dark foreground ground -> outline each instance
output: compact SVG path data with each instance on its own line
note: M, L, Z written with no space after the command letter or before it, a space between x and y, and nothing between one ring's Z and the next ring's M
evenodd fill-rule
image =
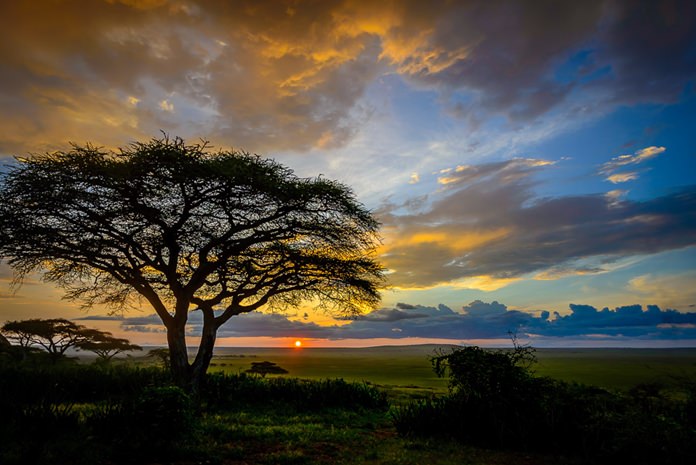
M166 372L154 368L155 361L137 356L106 369L98 368L87 359L61 368L0 365L0 464L242 464L368 464L375 465L458 464L481 465L527 464L590 465L619 462L588 453L562 454L559 449L519 446L475 447L449 435L448 429L434 422L432 434L423 434L423 408L441 404L426 404L447 394L447 380L436 377L428 358L444 347L411 346L362 349L280 349L218 348L211 371L219 373L202 405L195 407L177 391L166 387ZM679 448L681 439L662 434L671 428L689 442L695 435L669 419L681 417L673 412L670 386L696 381L696 349L545 349L536 351L538 363L531 368L536 375L599 386L608 389L599 396L591 390L571 391L607 402L612 411L594 405L592 429L614 423L629 435L613 434L626 447L638 449L648 443L651 455L622 463L684 463L659 460L661 447ZM290 371L286 376L262 379L239 375L255 361L271 361ZM455 417L457 423L472 425L484 424L490 413L485 409ZM317 381L324 379L343 379L357 384ZM626 409L620 403L637 396ZM610 454L612 444L602 444ZM635 394L635 385L644 386Z

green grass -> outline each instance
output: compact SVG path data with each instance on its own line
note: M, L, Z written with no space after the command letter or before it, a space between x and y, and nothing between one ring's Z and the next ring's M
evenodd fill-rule
M437 346L386 347L358 349L324 349L314 348L292 349L262 348L218 348L210 371L240 372L250 367L252 361L271 361L288 370L289 376L309 379L342 378L348 381L367 381L408 397L426 396L432 393L445 392L448 380L437 378L432 370L428 357L433 354ZM668 383L673 376L696 376L696 349L539 349L536 354L539 362L533 367L538 375L613 389L628 389L638 384L660 381Z
M290 376L311 379L334 378L342 378L348 381L369 381L375 384L406 386L410 385L428 388L443 388L446 384L433 373L427 357L431 354L434 347L407 347L401 348L335 349L318 349L314 348L292 349L277 349L273 348L251 349L218 348L210 371L220 370L234 373L248 369L253 361L271 361L288 370Z
M613 389L627 390L638 384L658 382L671 383L675 377L696 376L696 349L539 349L537 353L538 362L534 369L539 376L547 376L566 381L571 381Z
M388 416L381 413L367 412L358 413L339 410L310 414L269 409L255 409L210 416L204 419L202 430L205 441L201 446L201 451L217 451L209 460L225 463L270 464L322 464L409 465L434 464L448 465L521 464L571 464L572 462L554 457L526 454L490 451L466 446L447 440L417 440L401 438L394 431Z

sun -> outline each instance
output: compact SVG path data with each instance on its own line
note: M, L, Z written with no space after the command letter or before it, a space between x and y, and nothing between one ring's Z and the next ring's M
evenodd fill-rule
M296 340L294 343L294 345L296 348L300 348L302 346L302 342L300 340Z

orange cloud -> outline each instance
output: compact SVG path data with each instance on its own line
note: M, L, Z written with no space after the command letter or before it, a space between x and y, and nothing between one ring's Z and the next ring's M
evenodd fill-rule
M384 266L390 270L388 278L390 284L400 289L423 289L446 285L465 288L475 288L485 290L496 289L508 284L514 280L497 279L485 276L461 279L452 271L462 266L459 262L470 252L504 238L510 233L510 229L502 228L487 230L470 230L450 226L428 227L401 230L390 228L384 230L385 237L384 244L379 252Z

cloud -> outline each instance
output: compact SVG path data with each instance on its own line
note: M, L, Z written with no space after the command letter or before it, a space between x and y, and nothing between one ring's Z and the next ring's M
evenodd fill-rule
M638 172L628 172L626 173L619 173L610 175L606 179L611 182L615 184L627 182L638 178Z
M680 273L664 274L658 271L637 276L630 279L627 286L629 291L643 298L649 298L653 301L658 301L665 304L679 308L685 308L696 301L696 290L693 285L696 280L696 271L689 271Z
M172 103L165 99L166 100L162 100L159 104L159 108L162 110L170 113L174 111L174 106Z
M494 339L507 338L512 331L522 337L549 338L566 337L579 338L596 337L599 333L604 338L623 337L647 339L696 339L696 313L683 313L669 309L662 310L657 306L649 305L644 309L639 305L620 306L613 309L604 308L600 310L588 305L570 304L568 313L564 315L548 311L538 311L534 314L510 309L504 304L494 301L489 303L477 300L462 307L462 312L457 312L444 305L436 307L407 304L401 304L399 309L381 308L344 325L321 326L311 322L293 321L284 315L256 313L245 314L234 317L219 330L218 337L297 337L333 339L408 338L431 338L461 340L470 339ZM145 318L126 318L121 325L128 331L152 332L162 330L157 318L153 315ZM189 316L189 334L200 334L201 320L199 312L194 312Z
M556 315L555 319L550 321L548 327L544 329L542 334L557 336L600 334L613 336L667 338L671 339L692 338L696 336L696 313L681 313L672 309L661 310L658 306L648 305L645 311L641 305L632 305L617 307L612 310L606 307L600 310L588 305L570 304L571 313L567 315Z
M637 165L649 160L666 151L666 147L650 146L637 151L632 154L625 154L614 158L610 161L603 164L599 169L599 173L607 176L606 180L616 184L626 182L639 178L639 173L635 171L620 173L615 173L616 170L633 165Z
M20 295L12 293L8 293L0 292L0 299L23 299L24 297Z
M52 150L70 141L94 141L110 146L156 134L162 128L185 137L201 137L259 152L335 148L347 144L370 119L374 105L365 98L366 91L378 78L396 74L411 85L436 91L444 114L459 115L470 130L500 115L511 122L530 122L565 104L570 112L586 112L588 108L645 102L667 102L677 98L696 71L692 50L696 30L694 6L686 2L654 2L636 7L630 1L593 1L530 4L513 1L421 2L294 2L290 5L252 1L191 3L159 0L145 2L80 0L66 3L3 2L0 13L4 41L0 46L0 154Z
M427 317L428 315L421 313L414 313L401 310L397 308L391 309L384 308L373 311L366 315L355 318L357 320L371 321L390 322L398 321L406 319L421 318Z
M74 318L75 321L122 321L126 318L124 316L112 315L91 315L79 318ZM155 320L147 319L154 324L157 322ZM133 320L133 316L128 320L139 321L137 320Z
M531 120L564 104L580 112L621 104L633 104L641 102L671 102L677 99L696 71L692 48L696 37L696 8L687 2L654 2L636 7L631 1L593 1L530 5L512 1L494 3L474 0L420 8L407 8L400 20L383 37L383 56L413 83L439 90L450 103L451 113L473 121L485 118L487 113L499 114L513 121Z
M409 212L400 205L385 205L378 213L383 223L384 242L381 259L390 271L389 280L394 287L411 289L447 285L465 287L495 289L514 281L508 281L535 274L541 279L552 279L557 276L602 272L618 260L638 254L649 254L696 245L696 186L691 186L664 196L642 201L619 199L622 193L538 198L533 194L534 175L547 168L547 164L526 160L511 160L466 167L456 172L448 173L454 180L446 185L444 190L430 196L428 203L415 212Z
M627 195L629 191L625 190L616 189L607 192L604 194L606 199L609 201L609 205L614 206L620 206L621 201L623 197Z
M601 35L602 45L597 47L594 68L607 67L608 71L606 77L595 82L597 86L605 86L612 93L606 97L608 102L633 104L639 102L673 102L679 98L687 82L692 81L696 70L696 59L693 53L693 45L696 40L696 5L692 2L675 1L645 2L638 5L630 1L606 2L605 18L611 24Z
M62 5L42 4L38 15L32 6L18 2L1 6L5 39L0 47L1 121L6 129L0 136L0 153L50 149L69 140L80 141L87 139L110 145L156 133L160 127L184 136L202 136L258 151L338 146L350 138L367 114L355 106L370 81L385 67L378 62L378 43L368 35L349 36L334 33L333 4L302 4L294 10L263 2L206 3L185 7L173 2L155 2L147 9L136 3L77 2Z

